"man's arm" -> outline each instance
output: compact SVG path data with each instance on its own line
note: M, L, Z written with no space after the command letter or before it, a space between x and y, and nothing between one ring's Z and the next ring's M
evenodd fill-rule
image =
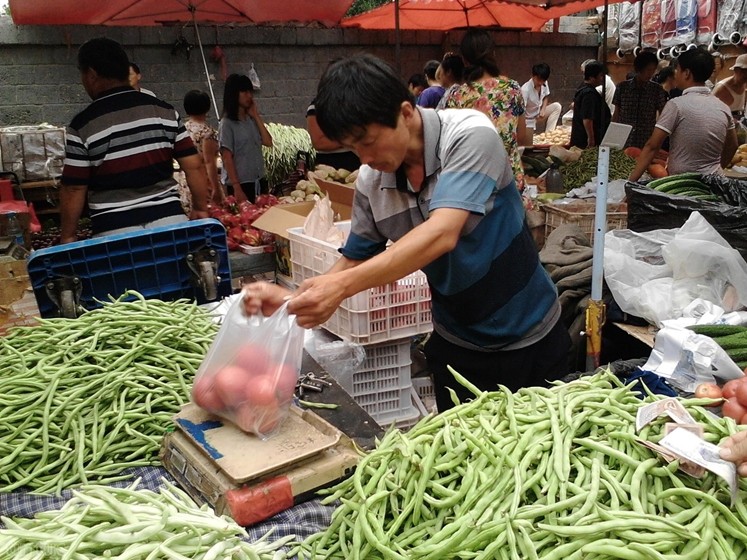
M638 180L646 170L660 149L664 141L669 134L660 128L655 127L651 136L644 146L636 161L636 165L633 171L629 176L629 180L634 182Z
M78 222L85 206L87 191L86 185L63 185L60 188L60 206L61 234L60 241L62 244L77 241L76 233Z
M587 147L595 147L594 127L594 123L593 119L583 118L582 122L587 135Z
M735 127L727 131L727 134L722 151L721 160L721 167L726 168L730 163L738 147L738 141Z
M723 84L717 84L714 88L711 93L714 97L718 98L728 106L729 106L733 103L734 99L731 93L727 87Z
M614 109L612 116L611 121L616 123L620 122L620 111L618 106L617 105L613 105Z
M185 157L177 158L180 168L184 171L192 200L192 211L190 217L191 219L208 218L207 210L207 206L210 189L210 183L208 177L206 168L200 155L196 154L192 154Z
M342 260L328 273L304 281L289 302L289 311L297 316L299 326L310 328L325 323L344 299L369 288L393 282L425 266L455 247L470 213L464 209L441 208L433 211L427 221L413 229L385 251L365 261Z
M220 150L223 166L226 172L228 180L233 188L233 194L237 201L240 203L248 200L240 185L240 183L234 160L234 156L232 151L225 147L221 147Z

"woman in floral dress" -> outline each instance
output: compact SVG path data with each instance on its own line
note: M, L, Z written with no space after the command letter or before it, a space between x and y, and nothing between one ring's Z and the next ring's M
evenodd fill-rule
M461 44L461 55L465 62L465 83L458 88L450 91L445 103L446 108L473 108L488 115L501 137L509 157L519 189L524 190L524 174L519 149L519 138L523 138L525 133L525 106L519 83L501 74L494 54L494 44L489 33L481 29L471 29L465 35Z
M219 149L216 130L207 123L207 117L210 107L210 98L205 92L198 90L191 90L185 96L183 102L185 111L188 116L184 124L205 164L211 188L211 195L209 199L213 204L221 204L225 195L219 179L217 161Z

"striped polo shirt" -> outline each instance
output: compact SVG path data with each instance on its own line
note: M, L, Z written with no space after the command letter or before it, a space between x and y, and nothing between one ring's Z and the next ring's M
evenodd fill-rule
M682 96L668 100L655 126L670 135L670 150L667 168L671 175L687 172L697 172L708 174L721 172L721 156L728 131L734 128L734 122L729 107L719 99L711 95L708 87L691 87L684 90Z
M142 224L167 217L184 214L180 202L177 183L173 178L173 158L185 157L197 153L193 143L173 106L154 97L123 86L105 92L97 98L84 110L73 118L66 135L66 157L61 182L66 185L82 185L88 188L88 201L94 234Z
M365 165L360 168L353 205L351 234L341 252L352 260L365 260L384 250L388 240L396 241L428 218L430 212L439 208L454 208L468 211L470 215L455 248L423 268L431 287L434 329L445 338L460 346L477 350L509 350L528 346L544 337L557 322L560 310L554 285L540 263L537 251L525 220L525 213L502 142L490 120L481 112L469 109L434 110L419 108L423 121L426 180L420 192L415 193L410 189L404 174L379 172Z

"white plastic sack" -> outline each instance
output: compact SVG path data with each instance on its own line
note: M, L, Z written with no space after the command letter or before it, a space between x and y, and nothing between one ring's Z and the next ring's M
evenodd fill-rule
M674 386L684 391L693 392L700 383L715 383L715 376L725 381L739 378L743 376L742 370L731 360L723 349L710 337L699 335L688 329L670 328L663 328L656 333L655 346L647 362L642 366L643 370L650 371L666 379Z
M663 320L679 318L691 303L699 298L719 306L727 312L732 312L747 305L747 263L698 212L693 212L682 228L638 233L627 230L612 230L605 235L604 273L606 282L615 300L623 311L646 319L653 324L661 326Z

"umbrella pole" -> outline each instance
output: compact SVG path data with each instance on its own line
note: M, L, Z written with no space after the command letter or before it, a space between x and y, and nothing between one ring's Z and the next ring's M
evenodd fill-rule
M210 95L215 112L216 119L221 120L212 86L209 70L206 61L197 23L195 19L194 11L192 13L192 20L196 35L201 56L205 73Z
M395 31L395 60L397 73L401 75L401 46L400 23L400 12L399 14L400 0L394 0Z
M607 194L609 171L610 148L606 146L600 146L598 160L596 201L594 222L595 226L594 237L591 294L586 314L587 360L586 359L587 371L599 367L601 350L602 331L606 318L606 309L602 297L603 270L604 258L604 238L606 231Z

